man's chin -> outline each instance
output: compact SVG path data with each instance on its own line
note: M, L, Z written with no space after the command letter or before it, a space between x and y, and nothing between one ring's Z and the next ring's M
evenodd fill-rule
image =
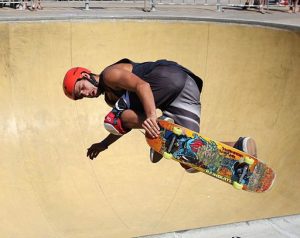
M101 94L100 90L97 90L97 92L95 96L93 97L98 98Z

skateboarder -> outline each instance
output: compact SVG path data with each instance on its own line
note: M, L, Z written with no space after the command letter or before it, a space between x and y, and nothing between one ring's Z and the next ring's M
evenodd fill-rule
M85 98L95 98L104 95L104 101L113 108L104 119L104 126L110 133L105 139L98 143L94 144L88 149L87 156L91 159L97 158L98 154L106 149L123 135L135 128L143 128L148 134L154 138L159 135L159 127L157 123L157 119L156 108L160 109L163 113L163 117L167 120L171 120L178 124L197 132L200 132L200 118L201 108L200 97L203 83L201 79L189 70L173 61L164 60L160 60L153 62L136 63L128 59L123 59L107 67L98 75L85 68L79 67L70 69L65 75L63 83L63 88L66 96L74 100ZM256 156L256 147L254 139L241 137L237 142L227 142L226 144ZM161 159L161 155L151 151L150 156L152 162L156 163ZM182 165L189 172L194 172L194 170Z

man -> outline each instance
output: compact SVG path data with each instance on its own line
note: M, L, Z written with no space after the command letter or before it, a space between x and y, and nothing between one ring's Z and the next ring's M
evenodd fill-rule
M159 134L159 127L157 123L157 119L156 108L160 109L163 113L163 118L188 128L194 131L199 132L201 106L200 97L203 83L201 79L189 70L173 61L163 60L159 60L155 62L150 62L136 63L128 59L123 59L107 67L102 71L100 75L93 74L90 70L80 67L70 69L66 74L63 83L63 88L66 95L73 100L81 99L85 97L90 98L94 98L103 95L106 103L113 108L105 118L104 123L105 127L110 133L104 140L91 146L88 150L87 155L90 159L96 158L100 152L106 149L123 135L135 128L143 128L151 137L156 138ZM256 156L256 146L253 139L241 137L237 142L225 142L229 145ZM156 163L161 159L161 155L151 150L150 157L152 162ZM195 170L183 165L187 172L196 172Z

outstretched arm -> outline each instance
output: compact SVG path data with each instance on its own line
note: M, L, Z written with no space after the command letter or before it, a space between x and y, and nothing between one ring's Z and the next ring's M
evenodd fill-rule
M90 146L90 149L89 147L87 153L87 157L88 157L92 160L98 156L100 152L101 152L105 150L112 144L120 138L123 137L118 135L109 134L105 139L98 143L96 143Z

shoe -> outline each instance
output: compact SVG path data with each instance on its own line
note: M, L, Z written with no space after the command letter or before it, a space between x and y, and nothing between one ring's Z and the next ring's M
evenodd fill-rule
M249 1L245 2L244 7L243 5L242 9L245 10L249 8L249 2L247 2Z
M170 118L171 117L167 117L163 115L161 116L157 119L167 121L171 123L174 123L174 119Z
M265 11L263 5L260 5L259 10L260 13L265 14Z
M198 173L199 171L189 166L182 163L180 163L181 167L183 167L184 168L186 172L191 173Z
M161 160L163 156L155 151L151 148L150 151L150 159L152 163L156 163L160 161Z
M163 156L155 151L151 148L150 151L150 159L152 163L156 163L160 161L161 160ZM173 123L174 123L174 120L171 118L167 117L163 115L162 117L161 115L158 119L167 121Z
M255 157L257 157L257 149L256 145L255 140L249 137L240 137L234 145L233 147L246 153L251 155Z

